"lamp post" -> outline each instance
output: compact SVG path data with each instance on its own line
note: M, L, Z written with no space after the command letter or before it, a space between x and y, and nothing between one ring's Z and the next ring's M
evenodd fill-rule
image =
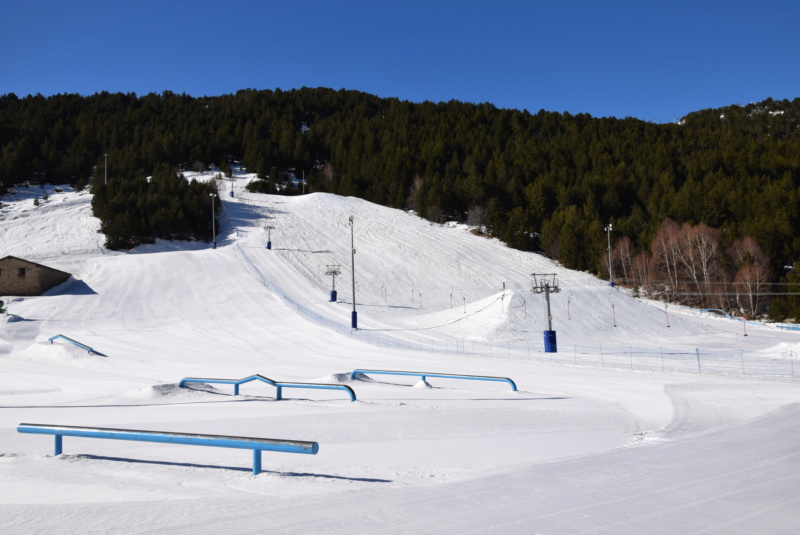
M211 209L212 221L212 249L216 249L215 226L215 219L214 200L218 195L215 193L210 193L212 211Z
M104 185L107 185L107 160L108 154L106 153L104 153Z
M357 329L356 293L355 282L354 258L356 251L354 247L354 219L352 215L350 215L349 220L351 231L351 263L352 285L353 307L351 318L351 328Z
M603 229L607 232L608 240L608 261L609 281L609 285L613 287L614 286L613 279L612 253L611 247L610 236L610 232L613 230L611 222Z

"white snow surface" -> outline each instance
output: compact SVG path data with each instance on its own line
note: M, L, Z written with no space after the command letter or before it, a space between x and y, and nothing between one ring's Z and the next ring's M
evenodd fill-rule
M2 252L70 272L74 278L38 297L4 297L8 310L0 325L0 512L4 533L479 533L606 534L800 533L800 390L796 381L684 374L649 373L537 363L531 360L389 348L367 343L297 313L297 308L349 327L352 306L350 215L354 242L359 330L407 340L520 341L540 346L545 325L542 296L530 292L531 273L555 273L563 291L550 297L559 344L795 351L800 349L799 334L754 324L743 338L740 323L671 309L668 329L663 306L635 299L588 274L569 271L539 255L509 249L496 240L472 235L464 225L435 225L404 212L327 194L284 197L248 193L243 187L253 176L239 174L221 188L222 208L217 249L200 242L160 242L125 252L106 251L87 193L46 186L48 200L34 207L40 188L19 189L1 199L0 242ZM263 473L252 476L252 454L246 450L65 437L63 455L54 458L52 436L17 433L22 422L316 441L319 454L263 453ZM177 385L183 377L240 379L255 374L282 381L348 384L358 394L356 403L338 390L285 389L279 402L272 387L260 382L244 383L237 398L229 384ZM355 368L509 377L517 383L517 393L505 383L368 374L349 379ZM339 265L338 302L330 303L327 265ZM95 349L92 354L61 339L47 341L59 333ZM272 250L265 249L264 222L272 223ZM613 302L617 327L609 319Z

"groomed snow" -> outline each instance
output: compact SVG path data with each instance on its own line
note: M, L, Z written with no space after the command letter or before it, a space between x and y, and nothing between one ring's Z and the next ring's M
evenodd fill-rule
M242 174L221 188L222 208L217 250L205 243L161 242L126 252L105 251L88 193L47 188L48 200L33 206L40 189L21 189L1 199L0 256L14 255L70 272L75 277L39 298L3 298L9 308L0 325L0 511L4 533L603 533L797 533L800 529L800 392L797 381L684 374L649 373L543 364L521 357L497 357L392 348L368 343L347 333L352 308L350 215L353 219L359 331L394 340L445 343L525 341L539 348L545 323L543 297L530 292L531 273L557 273L562 292L551 297L560 346L616 346L791 351L798 358L800 334L752 325L744 338L739 323L671 309L667 328L663 306L634 299L590 275L568 271L541 256L515 251L457 225L435 226L408 213L323 193L288 198L247 193L243 186L253 177ZM64 437L64 455L53 458L53 437L17 433L21 422L318 441L318 455L263 453L263 473L253 477L249 451ZM257 373L277 380L349 384L359 397L353 404L342 391L286 389L278 402L273 388L260 382L246 383L237 398L229 384L177 386L183 377L243 378ZM520 390L513 393L506 383L366 374L351 380L348 373L359 368L512 377ZM325 266L340 264L337 303L328 302L331 281ZM62 340L47 341L59 333L96 349L93 355ZM272 250L265 249L264 222L272 223Z

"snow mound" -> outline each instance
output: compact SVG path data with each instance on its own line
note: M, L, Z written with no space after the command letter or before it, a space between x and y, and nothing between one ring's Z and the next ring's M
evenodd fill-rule
M351 382L350 373L337 373L315 379L311 382L320 383L347 383ZM359 375L364 375L362 374L357 374L356 377Z
M414 384L412 388L423 389L429 389L433 388L431 384L424 380L421 380Z
M502 327L507 322L507 315L504 304L506 300L510 301L510 292L499 292L483 299L471 303L437 312L417 316L404 319L403 323L412 329L417 330L435 329L440 332L460 338L483 341L490 338L492 334Z
M87 364L102 360L101 358L96 355L91 354L86 350L71 344L62 344L46 342L38 342L30 346L21 352L19 356L24 359L29 361L63 366L80 367L85 367Z
M364 373L357 373L355 374L354 375L353 380L357 381L368 382L375 382L375 380L366 374Z
M160 384L147 386L140 389L123 393L122 396L131 399L151 400L156 399L183 397L194 397L203 396L207 394L220 394L222 392L207 384L203 383L193 384L190 389L180 387L177 383Z
M24 320L25 319L17 315L8 313L4 315L4 322L7 323L14 323L19 322Z

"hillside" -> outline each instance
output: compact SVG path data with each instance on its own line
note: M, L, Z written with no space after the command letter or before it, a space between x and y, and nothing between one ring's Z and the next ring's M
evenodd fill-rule
M9 314L0 329L0 505L7 533L70 532L238 531L321 532L525 532L572 533L591 530L634 535L680 525L683 531L792 532L800 496L792 476L800 466L798 447L798 382L718 374L638 372L623 369L546 364L546 355L493 355L425 350L425 343L526 340L541 348L542 299L529 291L531 272L556 273L563 292L553 296L554 325L564 346L619 345L742 349L798 356L797 333L752 324L746 339L738 334L742 324L675 309L667 328L663 309L630 297L589 274L571 271L540 255L513 250L496 239L474 236L464 226L438 226L409 213L323 192L297 197L250 194L243 187L253 176L236 175L233 199L223 189L218 244L161 241L125 252L104 250L87 194L47 189L48 200L35 208L28 188L4 197L0 220L1 250L71 272L76 277L39 298L7 299ZM249 452L158 444L65 438L63 456L52 457L52 438L16 433L21 421L318 441L318 455L264 454L264 473L251 476ZM296 390L275 401L275 389L250 382L236 399L227 385L176 386L182 377L241 378L256 373L283 380L348 384L358 393L356 403L334 391ZM512 377L520 390L478 381L370 376L348 379L355 368L409 370ZM354 219L359 330L348 330L353 293L348 289L351 215ZM328 264L342 265L338 303L328 303ZM99 356L49 338L60 332L97 349ZM264 221L273 222L272 250L265 249ZM408 343L402 347L364 337L379 334ZM618 327L609 326L609 298L615 305Z
M100 184L108 176L113 194L126 190L114 181L140 181L162 165L189 171L241 162L252 172L269 179L272 191L288 171L307 178L311 191L357 197L393 208L412 208L433 222L473 218L492 227L493 234L515 249L541 251L570 268L603 273L604 227L613 222L615 240L630 237L637 252L648 250L659 225L668 218L683 224L705 223L724 232L724 248L747 235L755 239L766 254L775 278L800 259L800 100L772 101L693 112L676 124L654 124L634 119L593 118L589 115L500 109L490 104L411 102L380 98L355 91L304 88L292 91L241 90L234 95L197 98L166 92L160 95L115 94L0 97L0 180L6 186L44 177L51 183ZM100 204L118 213L133 209L131 201L113 204L114 194ZM159 226L139 213L135 222L157 237ZM206 230L194 229L197 238Z

